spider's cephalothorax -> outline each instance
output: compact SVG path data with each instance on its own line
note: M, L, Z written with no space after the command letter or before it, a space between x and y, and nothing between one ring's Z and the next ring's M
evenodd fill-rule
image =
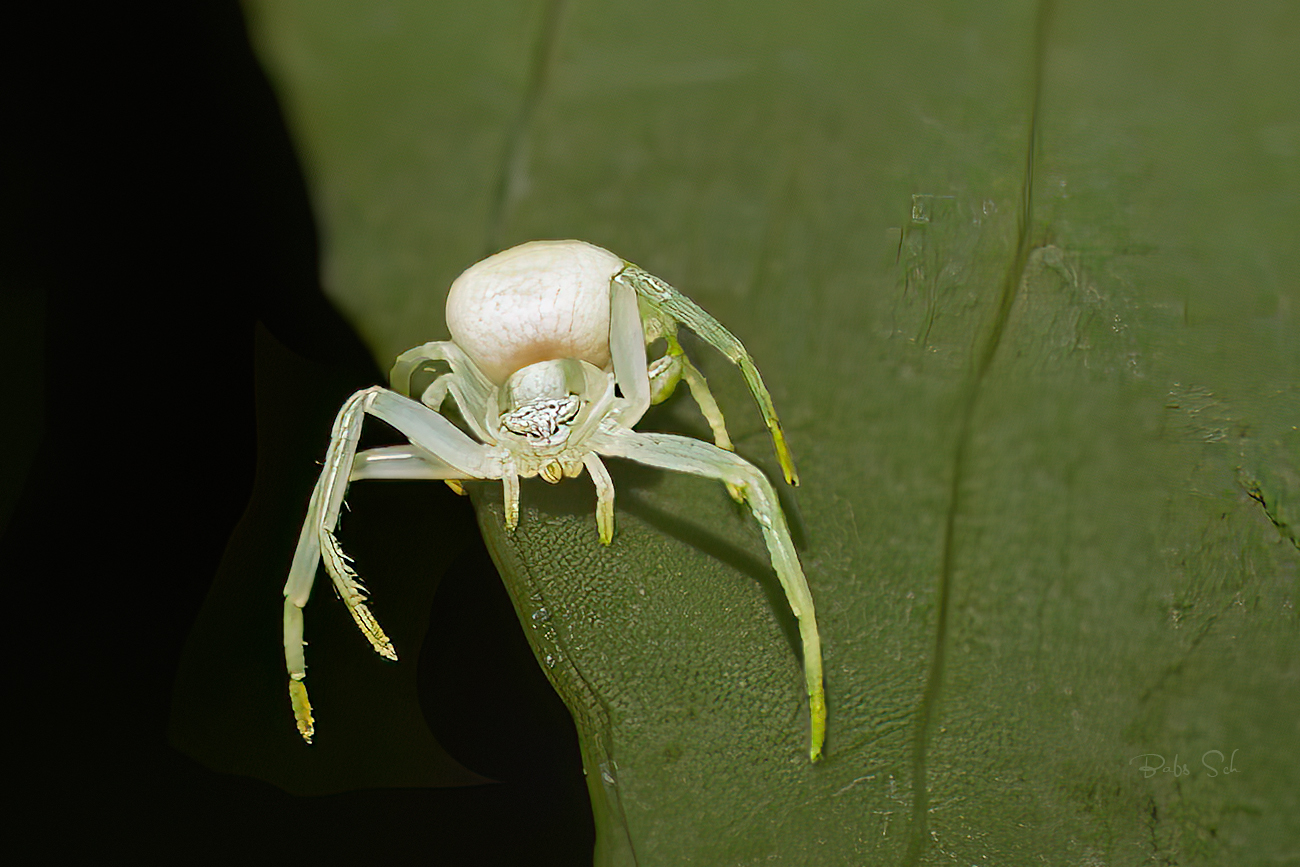
M512 433L525 436L534 448L562 445L568 441L571 423L578 413L581 403L577 395L567 395L562 398L532 400L515 409L502 414L500 420L503 427Z
M605 382L609 378L589 363L574 359L564 359L539 362L528 366L510 376L499 391L499 427L507 431L526 438L529 445L538 450L553 446L562 446L569 441L584 403L590 407L592 401L582 398L596 384ZM589 419L593 416L589 411L585 417ZM583 425L577 425L580 431L584 431Z
M812 598L772 485L753 465L733 454L723 418L702 376L675 339L679 324L684 324L740 367L769 429L787 482L798 482L768 391L745 348L718 322L671 286L602 248L579 241L535 241L506 250L472 266L454 281L448 295L447 322L453 340L428 343L400 355L390 375L392 388L370 387L350 396L337 416L322 473L314 490L285 588L284 643L292 702L299 731L310 742L315 726L306 690L302 611L321 561L356 622L380 655L397 659L391 643L367 607L365 592L333 534L349 482L374 478L441 479L458 488L464 479L499 479L503 484L507 527L518 524L519 478L539 476L552 483L588 472L597 490L596 524L601 540L608 545L614 534L614 487L601 457L616 457L724 481L733 497L749 506L762 530L771 559L800 627L811 722L810 758L820 757L825 728L821 651ZM687 437L633 431L650 405L668 397L683 379L709 423L716 445ZM409 444L357 451L361 425L366 414L383 419L407 437ZM411 393L412 373L435 362L449 367L418 395ZM440 414L447 397L454 399L468 428L467 434ZM665 355L648 364L646 344L660 338L666 342Z

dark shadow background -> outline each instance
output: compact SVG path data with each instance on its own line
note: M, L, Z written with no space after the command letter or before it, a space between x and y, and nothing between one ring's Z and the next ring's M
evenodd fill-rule
M6 379L0 513L6 522L2 564L8 597L11 716L21 730L9 740L18 812L9 818L40 858L124 856L138 863L333 864L365 857L370 864L588 864L594 832L571 723L538 670L475 530L467 502L444 497L465 547L439 587L424 657L474 641L480 668L421 672L421 704L437 738L459 762L502 783L461 788L364 790L300 798L258 779L213 772L167 744L167 724L178 661L235 525L248 507L257 462L253 340L259 320L280 348L316 372L309 411L296 401L293 411L329 419L347 392L383 380L364 348L319 292L316 237L303 181L273 95L248 46L236 2L191 2L124 7L97 5L30 13L5 26L9 121L6 135L0 366ZM298 419L261 419L262 428L292 426ZM307 489L274 495L305 503ZM334 603L318 592L316 609Z

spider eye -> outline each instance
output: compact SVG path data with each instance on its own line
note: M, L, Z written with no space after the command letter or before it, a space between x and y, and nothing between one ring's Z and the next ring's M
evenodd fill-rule
M582 404L576 395L569 394L562 398L530 401L515 409L501 414L501 424L507 431L527 437L534 446L554 446L566 441L570 433L569 423L577 416Z

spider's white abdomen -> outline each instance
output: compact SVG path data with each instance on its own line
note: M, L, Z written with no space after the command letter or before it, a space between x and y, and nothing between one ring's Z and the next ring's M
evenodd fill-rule
M453 282L448 295L445 319L453 341L473 359L485 375L500 385L514 372L540 361L568 358L581 359L603 369L609 364L610 280L625 266L623 260L604 249L579 240L531 241L496 254L470 267Z

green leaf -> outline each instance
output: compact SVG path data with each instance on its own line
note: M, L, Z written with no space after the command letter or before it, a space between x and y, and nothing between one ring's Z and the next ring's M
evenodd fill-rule
M810 765L796 631L752 521L717 484L614 463L618 528L612 547L598 544L589 484L526 484L519 530L502 529L499 485L476 486L479 522L537 657L577 721L598 828L597 863L1167 863L1282 862L1300 852L1294 742L1300 710L1296 601L1300 478L1298 167L1300 123L1289 83L1300 79L1292 3L1041 3L352 3L249 0L251 30L297 136L324 235L326 288L386 367L402 349L446 335L441 309L449 281L484 254L533 238L585 238L638 263L692 297L747 343L775 397L804 483L782 494L819 610L830 712L826 760ZM765 431L735 370L696 341L686 346L712 383L742 455L780 479ZM648 414L641 427L708 437L688 400L677 398Z

